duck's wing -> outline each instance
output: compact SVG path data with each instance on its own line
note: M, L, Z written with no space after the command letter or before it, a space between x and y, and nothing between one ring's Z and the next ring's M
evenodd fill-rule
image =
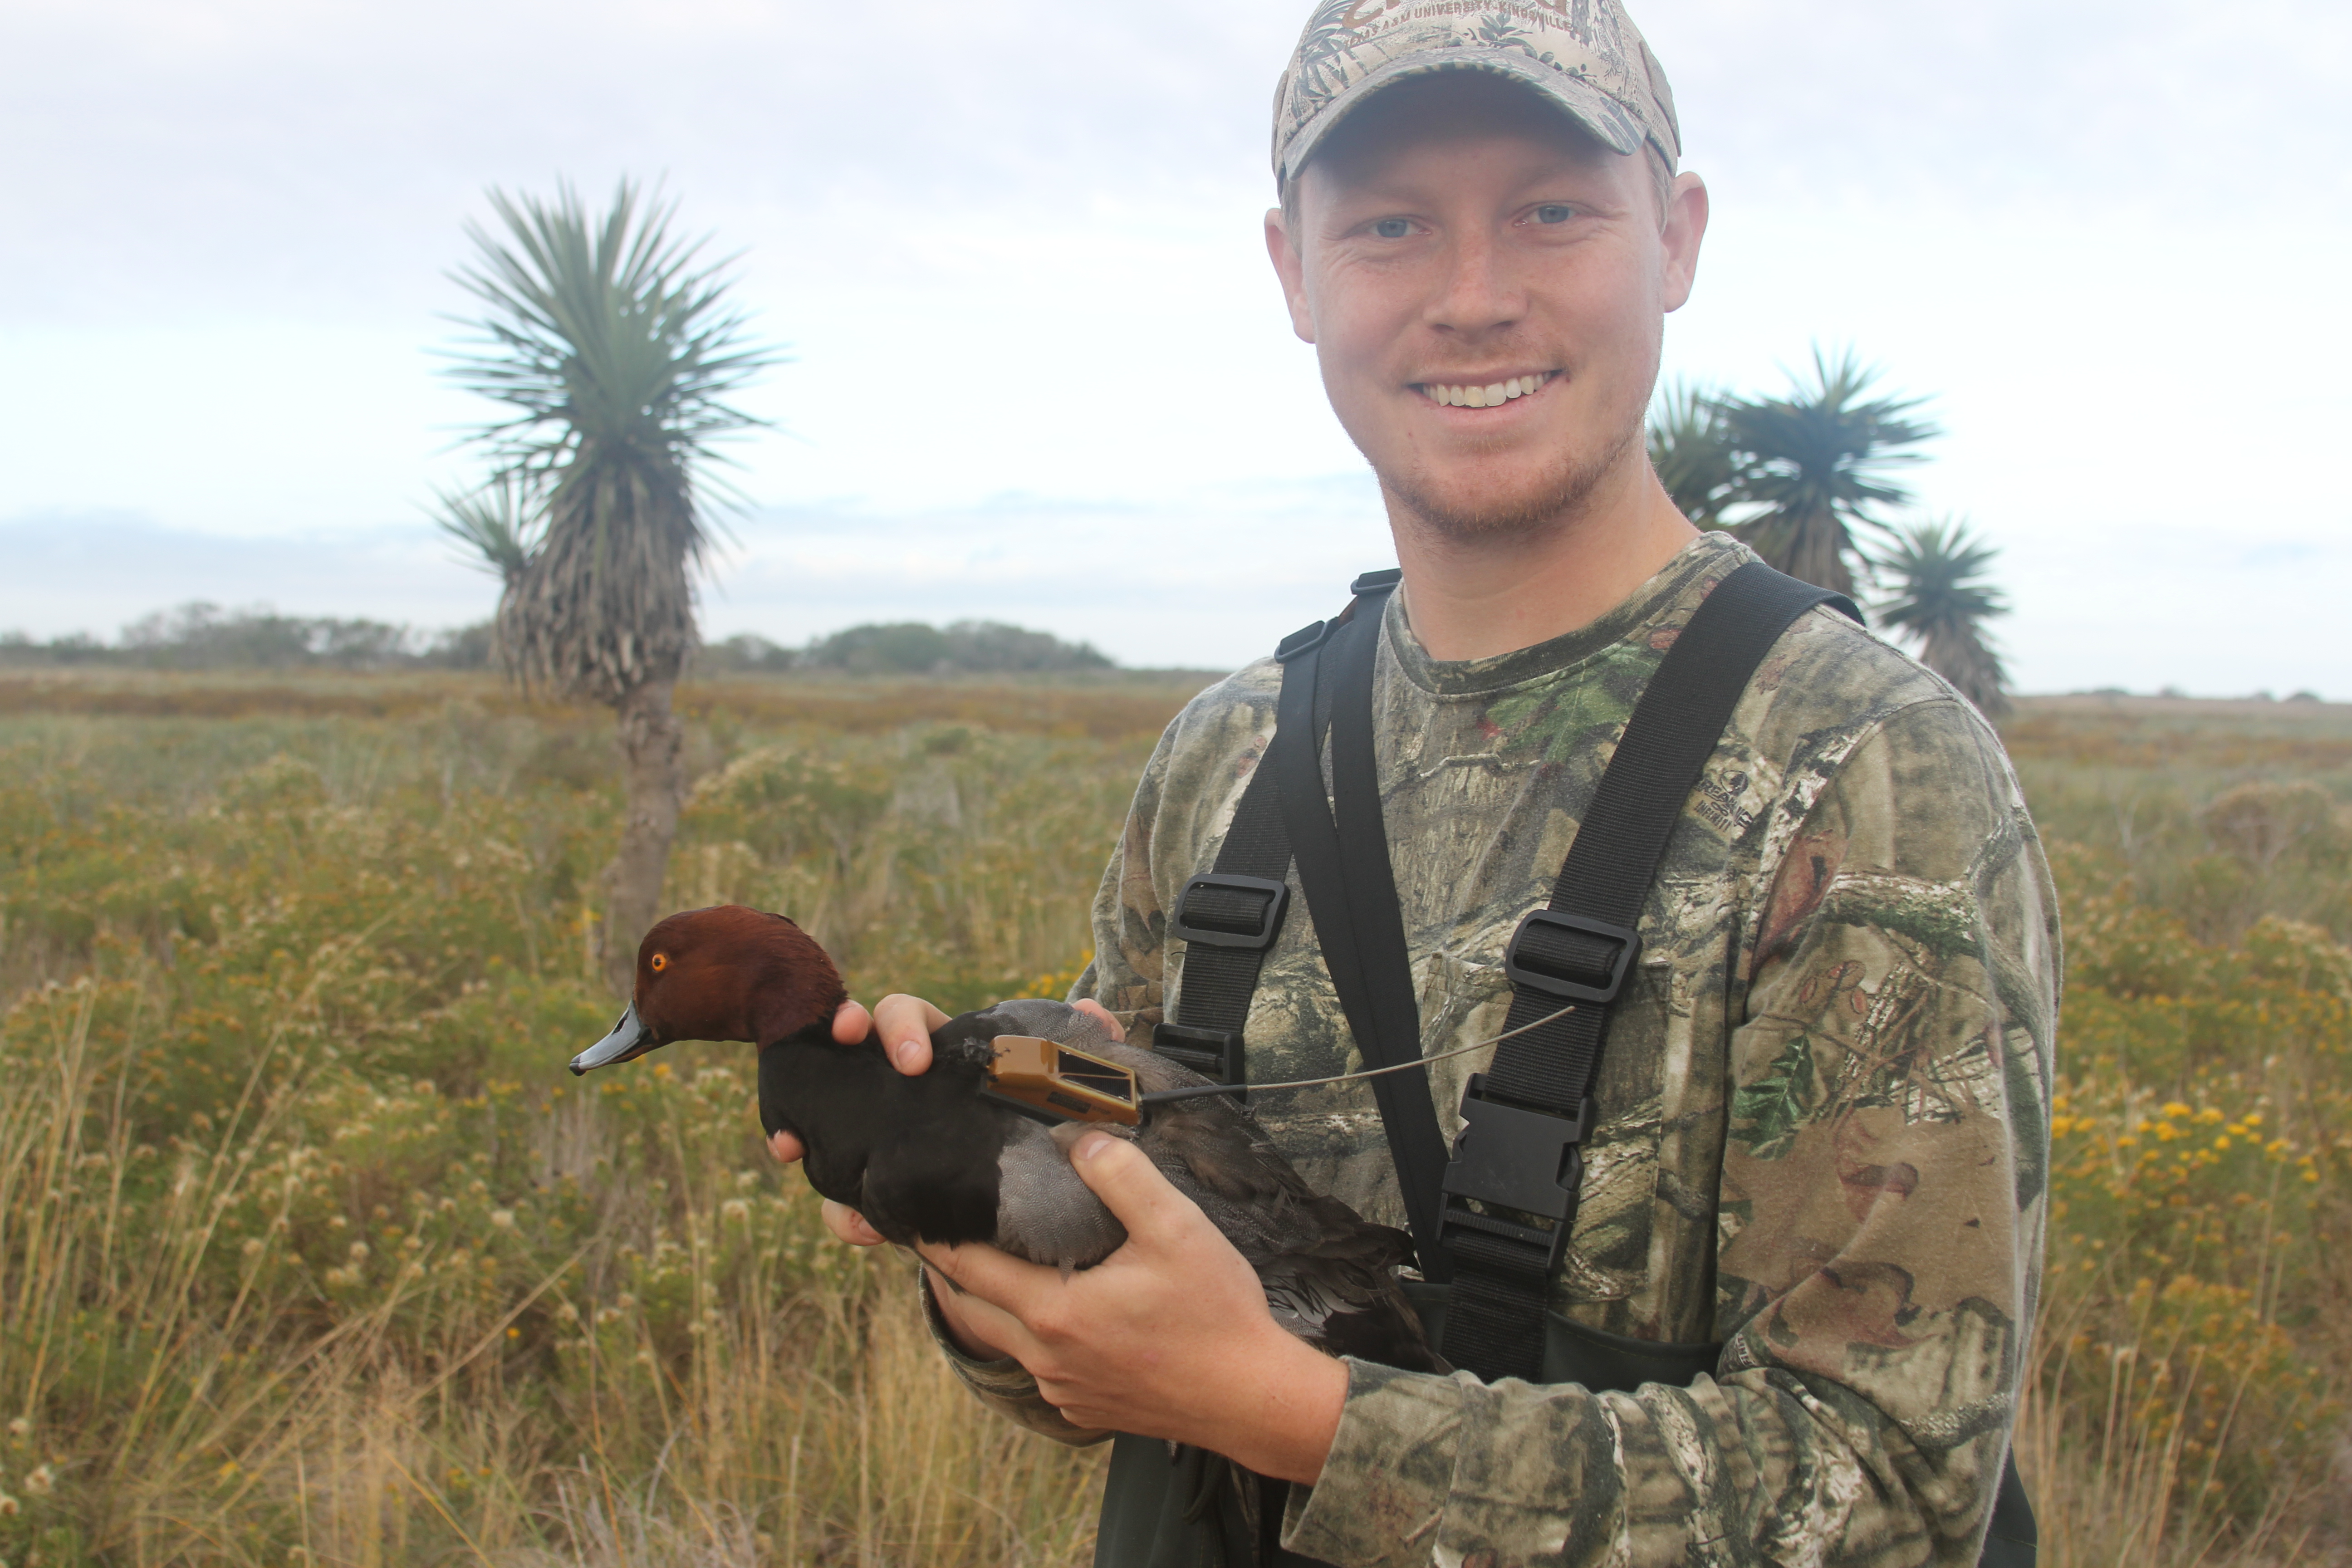
M1137 1142L1234 1245L1260 1277L1271 1311L1287 1331L1324 1351L1419 1371L1451 1370L1431 1347L1395 1271L1413 1259L1411 1238L1399 1229L1367 1222L1344 1202L1312 1191L1244 1107L1225 1097L1204 1097L1155 1106ZM1206 1080L1149 1053L1116 1046L1097 1048L1137 1070L1147 1092Z

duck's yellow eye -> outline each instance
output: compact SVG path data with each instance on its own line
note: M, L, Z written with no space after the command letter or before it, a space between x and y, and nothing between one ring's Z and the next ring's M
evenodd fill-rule
M656 953L650 959L650 968L657 973L667 968L668 961L665 954Z

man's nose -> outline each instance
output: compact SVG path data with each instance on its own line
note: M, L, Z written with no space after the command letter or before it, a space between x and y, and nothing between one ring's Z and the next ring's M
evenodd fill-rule
M1473 234L1456 238L1444 254L1444 268L1425 318L1430 325L1456 333L1477 334L1515 323L1527 313L1526 292L1511 271L1502 249L1489 235Z

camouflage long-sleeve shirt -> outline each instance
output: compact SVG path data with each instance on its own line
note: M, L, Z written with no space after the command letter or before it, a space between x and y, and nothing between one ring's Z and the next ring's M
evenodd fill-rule
M1580 1208L1553 1306L1598 1329L1669 1342L1727 1341L1714 1377L1630 1394L1412 1373L1353 1361L1344 1415L1319 1482L1293 1493L1285 1546L1331 1563L1973 1563L2000 1474L2038 1284L2058 953L2054 903L2034 831L2000 745L1975 711L1929 672L1824 608L1784 633L1739 703L1648 898L1638 979L1612 1020ZM1437 662L1413 638L1401 595L1389 605L1375 681L1379 776L1429 1055L1499 1033L1510 999L1500 954L1519 916L1542 903L1634 701L1695 605L1748 552L1715 534L1694 542L1627 604L1580 632L1489 660ZM1187 878L1208 868L1273 728L1280 670L1265 661L1201 694L1171 726L1146 771L1094 910L1099 958L1079 987L1121 1015L1139 1041L1181 997L1181 945L1169 946L1165 916ZM1307 1179L1383 1223L1403 1224L1402 1205L1368 1084L1257 1096L1253 1110ZM1307 920L1291 918L1268 958L1245 1030L1254 1080L1311 1078L1360 1068ZM1065 1441L1087 1440L1041 1403L1016 1364L959 1363L968 1383L1007 1414ZM1447 1125L1477 1053L1432 1067Z

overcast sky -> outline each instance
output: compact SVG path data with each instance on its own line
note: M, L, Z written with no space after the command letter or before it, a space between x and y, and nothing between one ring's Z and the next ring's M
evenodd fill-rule
M190 597L446 626L486 615L495 586L448 556L418 506L478 467L452 438L488 408L436 384L431 354L466 300L448 280L490 184L544 193L566 176L600 200L622 174L667 182L687 226L740 254L739 296L793 358L745 400L781 428L740 448L751 511L705 597L707 635L751 630L786 643L868 618L988 616L1053 627L1134 663L1234 664L1327 608L1354 572L1391 560L1372 489L1282 315L1260 246L1269 96L1306 0L820 6L797 0L0 0L0 628L105 633ZM1822 345L1853 345L1947 427L1916 479L1926 510L1966 515L1996 542L2017 612L2000 629L2023 688L2352 692L2352 489L2341 477L2352 395L2352 6L2336 0L1647 0L1635 12L1675 82L1690 166L1708 177L1716 208L1695 301L1668 323L1668 374L1764 390Z

